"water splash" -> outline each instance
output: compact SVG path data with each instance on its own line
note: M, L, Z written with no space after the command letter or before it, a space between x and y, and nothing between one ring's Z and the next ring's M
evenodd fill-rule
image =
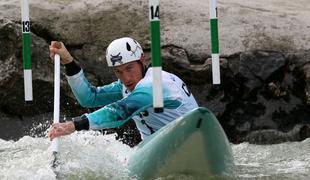
M47 180L64 179L68 180L83 179L110 179L114 180L125 179L132 179L129 175L127 165L127 161L135 149L131 148L119 141L115 140L115 134L103 135L99 132L90 131L86 132L76 132L71 135L61 138L60 155L59 153L60 163L56 169L51 168L52 154L50 147L51 143L47 137L35 137L25 136L17 141L10 141L0 140L0 179L13 180ZM300 142L291 142L273 145L255 145L247 143L232 145L236 167L236 172L234 177L223 178L226 179L310 179L310 138ZM197 178L189 175L179 174L173 174L166 177L157 178L161 180L179 179L186 180L192 180ZM215 177L211 179L219 179Z
M10 141L5 141L1 140L0 142L1 146L0 151L0 179L30 179L55 179L55 175L49 165L49 160L50 152L46 151L50 143L46 139L40 138L34 138L26 136L16 142Z
M46 138L35 138L26 136L15 142L11 141L0 141L1 146L0 151L0 179L57 179L71 179L124 179L128 178L127 161L128 157L132 151L132 149L118 141L115 140L115 135L106 135L104 136L100 133L90 131L90 132L75 133L69 136L61 138L61 144L59 156L60 160L59 166L55 169L51 168L52 154L50 147L50 141Z
M233 146L233 150L237 171L237 175L239 179L310 179L310 138L300 142L289 142L280 144L270 145L256 145L245 143Z

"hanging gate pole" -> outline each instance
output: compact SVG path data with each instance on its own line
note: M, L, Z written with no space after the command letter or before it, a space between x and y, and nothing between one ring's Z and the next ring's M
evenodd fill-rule
M22 30L23 50L23 58L24 78L24 87L25 101L32 101L33 99L32 77L31 63L30 40L30 29L29 10L29 1L27 0L22 0L21 8L22 20Z
M151 53L152 57L153 77L153 102L154 112L163 112L163 97L162 76L161 56L160 35L160 26L159 5L159 0L150 0L149 3L149 15L151 30Z
M213 84L219 84L221 83L220 78L220 72L219 53L219 48L218 29L218 22L217 5L216 0L210 0L210 19L211 39L211 43L212 49L211 47L212 53L212 72Z

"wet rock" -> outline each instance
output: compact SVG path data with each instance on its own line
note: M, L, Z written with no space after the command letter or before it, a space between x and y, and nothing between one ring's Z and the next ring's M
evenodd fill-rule
M289 141L300 141L305 140L305 139L310 137L310 125L306 124L299 124L294 126L294 128L287 132L284 132L272 129L254 131L250 133L246 136L246 141L251 143L260 144L274 144L281 143Z
M42 114L31 116L20 116L8 115L1 112L0 113L0 126L4 130L0 131L0 138L6 140L17 140L22 137L28 135L28 136L37 137L45 137L46 135L46 131L49 127L52 115L51 113L49 114Z
M302 123L309 124L309 118L310 112L306 104L305 95L305 78L302 67L299 60L292 61L292 57L285 54L277 53L268 54L268 52L264 54L265 59L269 59L274 64L263 69L257 68L259 69L250 68L244 69L239 80L238 79L238 74L234 77L238 84L234 86L240 89L234 94L233 99L226 107L226 110L223 115L219 118L230 137L233 137L232 141L241 142L245 140L244 137L249 133L253 131L258 131L266 129L271 129L277 131L287 131L292 128L295 124ZM272 58L274 54L279 54L274 60ZM261 57L261 51L258 57ZM256 65L258 64L252 63L251 65ZM247 76L246 80L243 78Z
M210 81L211 77L211 65L206 63L199 65L192 65L189 61L187 53L184 49L179 47L173 46L166 46L168 47L164 47L162 51L162 55L163 69L167 71L172 72L181 77L186 83L191 84L198 84L202 82L203 81Z
M245 90L245 95L249 94L254 90L257 88L261 87L266 80L273 74L278 70L282 68L285 64L285 59L282 53L277 52L261 51L255 51L251 52L245 52L240 54L240 59L239 72L241 76L244 80Z
M15 53L18 46L17 39L19 39L15 23L7 19L0 19L0 63L1 61L0 72L1 76L0 77L0 92L2 89L2 91L13 86L14 78L19 75L18 74L18 65L20 65Z
M287 94L286 91L281 89L281 87L273 82L270 82L268 85L268 89L267 89L269 94L274 97L283 97Z
M305 90L306 100L307 105L310 105L310 58L309 56L308 62L304 63L303 68L302 67L305 77L306 86Z

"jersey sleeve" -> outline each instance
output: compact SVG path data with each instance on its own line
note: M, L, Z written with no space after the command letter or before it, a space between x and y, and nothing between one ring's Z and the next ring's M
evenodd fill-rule
M92 113L86 115L89 121L89 125L90 129L101 129L112 128L120 126L129 120L140 112L152 106L152 89L148 88L142 88L144 89L135 90L127 97L110 104Z
M122 99L122 85L120 81L116 81L110 84L104 86L96 87L91 85L87 80L84 75L83 70L80 71L80 72L72 76L67 76L67 79L73 93L76 98L77 99L81 106L90 108L93 107L97 107L104 106L111 103L119 100Z

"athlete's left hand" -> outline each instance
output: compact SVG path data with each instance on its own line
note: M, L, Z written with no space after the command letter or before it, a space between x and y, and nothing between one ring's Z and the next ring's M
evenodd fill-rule
M73 122L71 121L63 123L56 123L52 124L49 130L48 135L51 141L52 140L54 139L54 138L66 135L68 135L74 132L75 131L75 127Z

